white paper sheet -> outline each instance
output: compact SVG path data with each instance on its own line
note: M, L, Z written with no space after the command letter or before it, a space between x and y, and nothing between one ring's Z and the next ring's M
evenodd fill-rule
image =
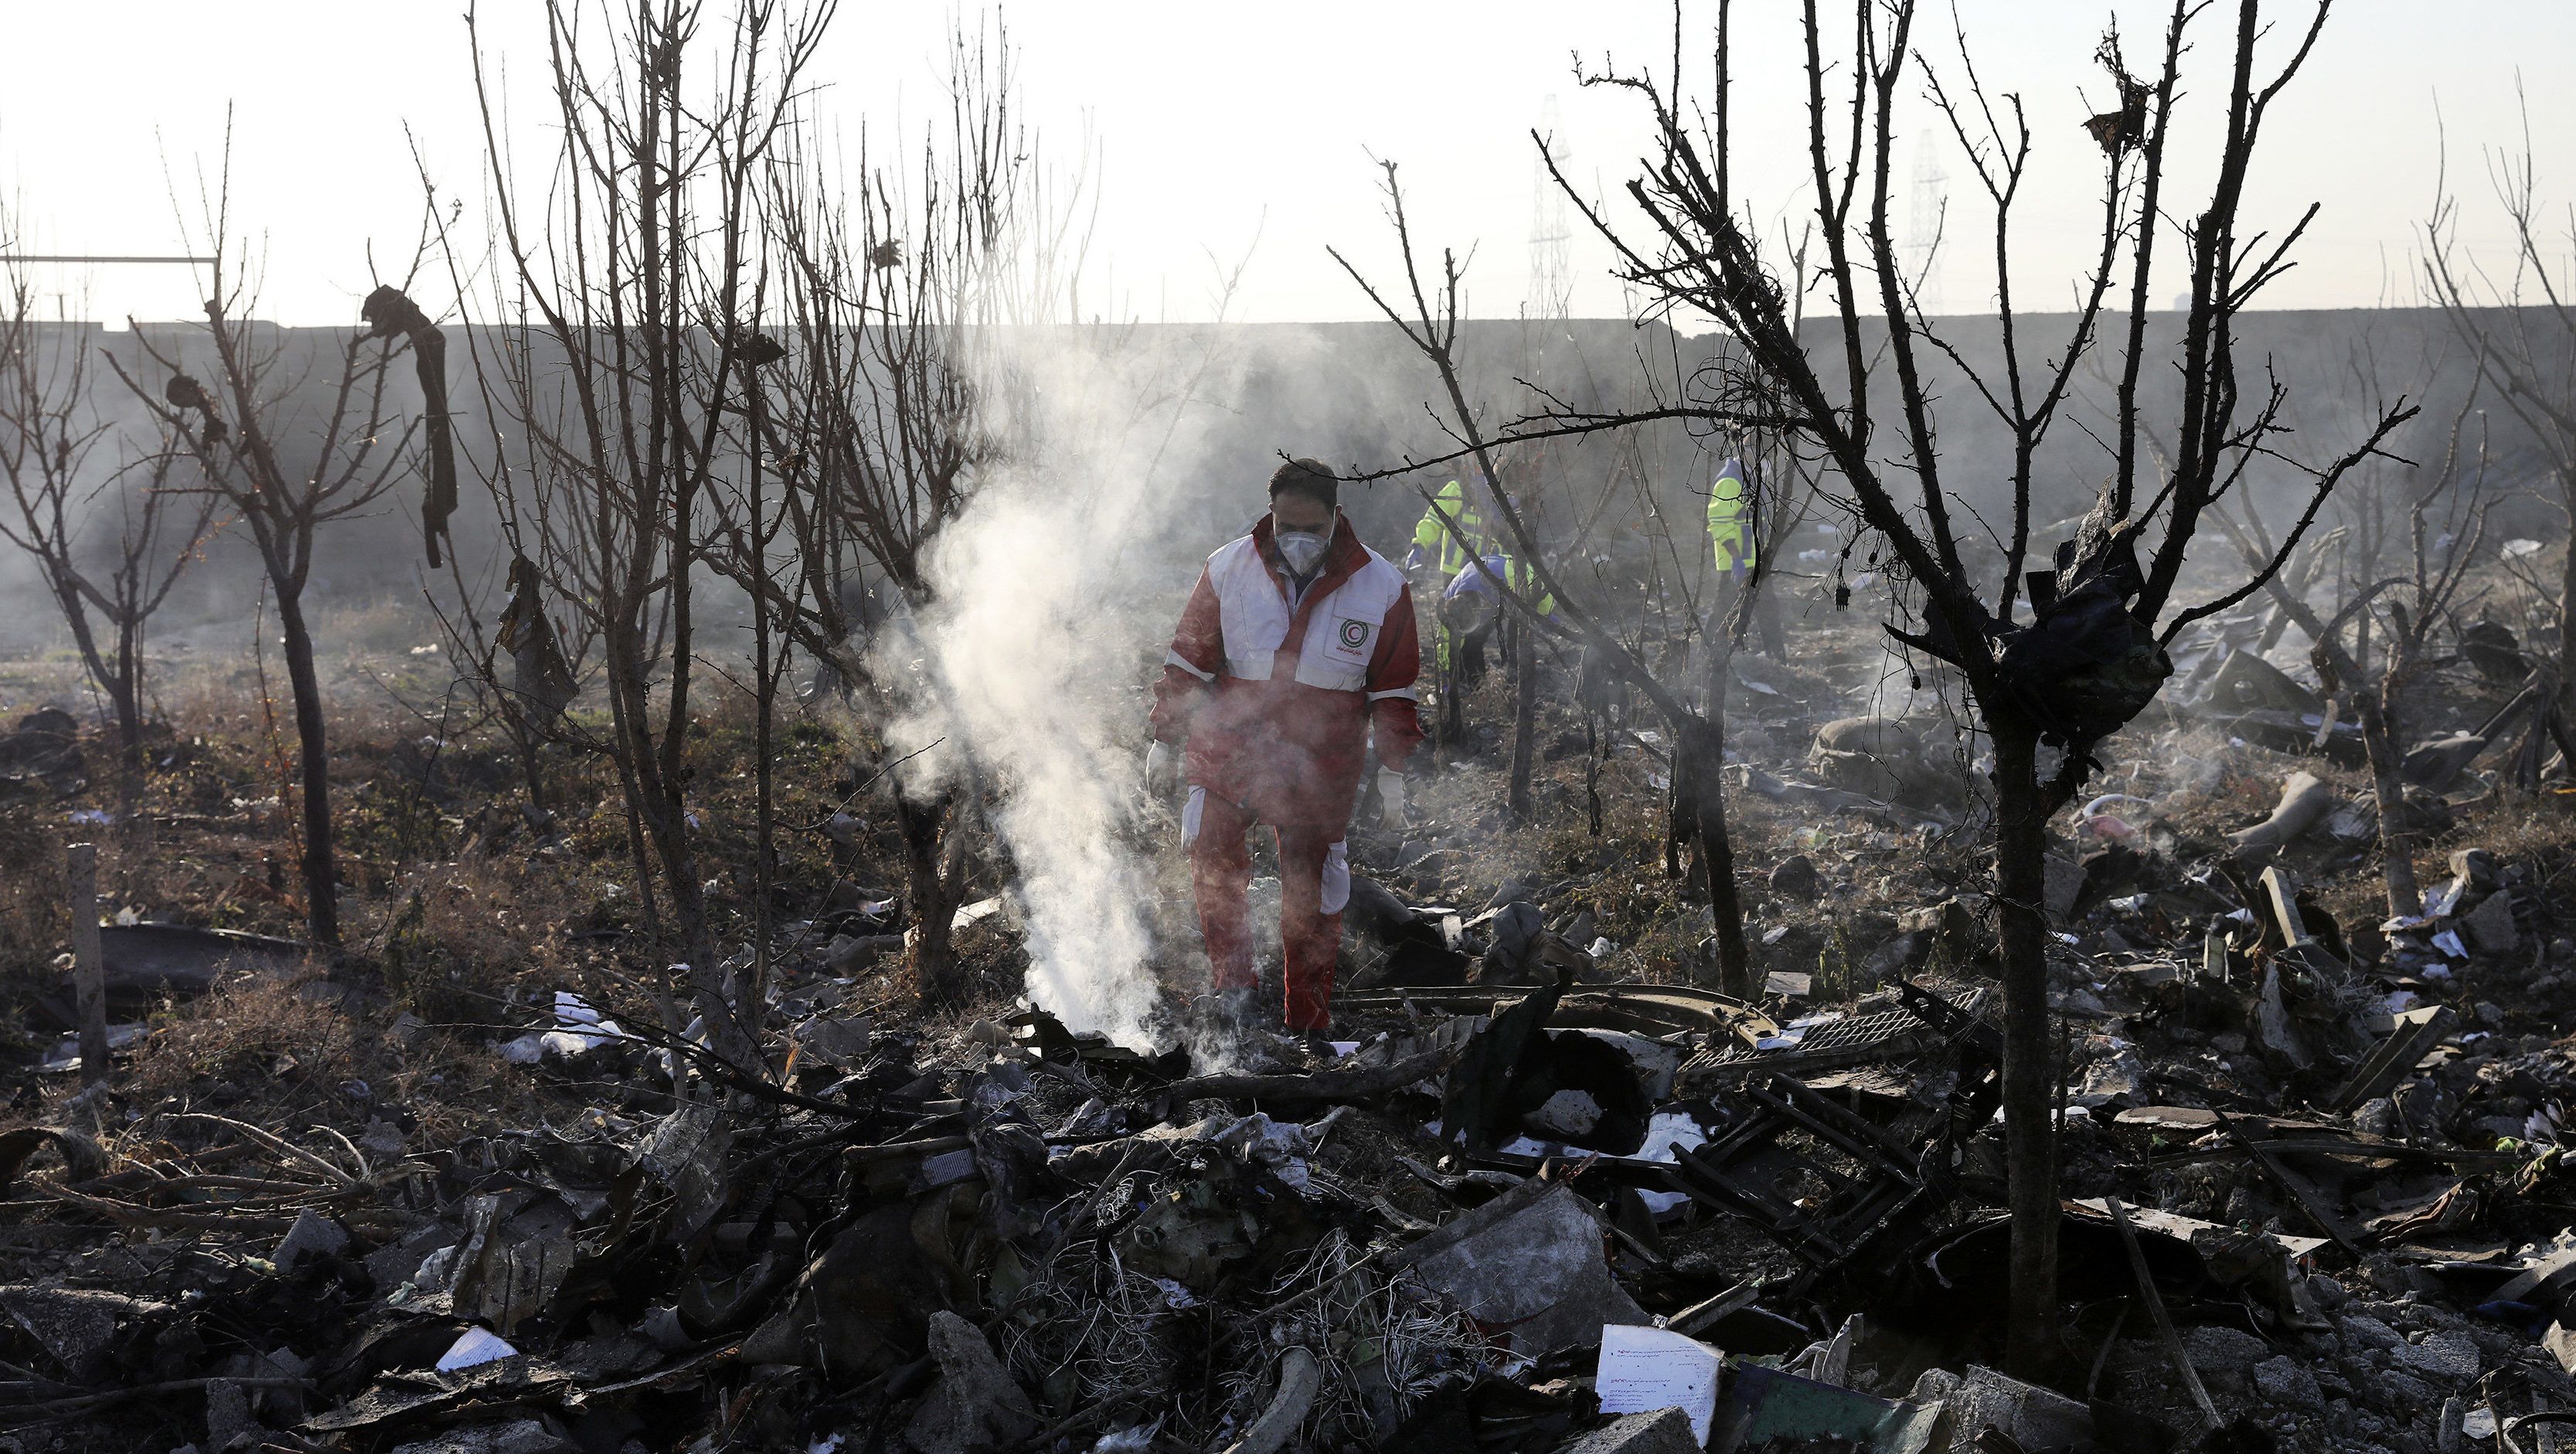
M1697 1442L1705 1446L1712 1425L1722 1355L1719 1350L1683 1334L1648 1327L1605 1325L1594 1387L1604 1413L1646 1412L1679 1406L1687 1413Z

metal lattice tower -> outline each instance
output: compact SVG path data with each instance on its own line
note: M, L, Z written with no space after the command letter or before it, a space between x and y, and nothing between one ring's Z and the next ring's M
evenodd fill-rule
M1918 307L1927 315L1940 312L1942 262L1937 247L1942 230L1947 181L1932 137L1925 133L1915 141L1909 212L1904 250L1909 277L1918 279Z
M1522 309L1525 319L1561 320L1570 316L1570 233L1564 196L1544 160L1533 158L1533 209L1529 248L1528 292ZM1537 132L1547 139L1560 169L1571 168L1570 151L1559 135L1560 112L1555 94L1545 97Z

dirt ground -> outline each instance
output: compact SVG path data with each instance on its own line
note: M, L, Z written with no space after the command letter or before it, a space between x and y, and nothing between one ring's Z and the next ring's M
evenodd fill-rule
M395 1425L300 1425L402 1358L347 1356L394 1325L407 1248L533 1145L568 1146L675 1115L641 1051L514 1063L499 1047L554 1026L562 992L630 1025L650 1018L668 963L647 932L609 763L560 751L546 763L562 811L541 827L522 811L515 761L496 732L441 718L451 672L414 622L383 608L324 621L347 952L143 1004L103 1091L57 1063L71 953L63 847L96 841L105 915L299 938L289 734L275 663L180 651L157 662L160 714L136 795L121 792L107 739L85 730L77 765L0 782L0 1067L10 1104L1 1129L87 1127L107 1161L102 1182L39 1155L0 1204L0 1287L94 1290L205 1315L155 1321L157 1343L101 1341L81 1373L23 1316L0 1366L27 1380L0 1447L165 1450L223 1433L210 1382L286 1447L396 1448ZM2311 771L2346 799L2369 786L2357 759L2270 746L2163 701L2103 748L2099 813L2059 819L2066 872L2088 882L2054 967L2067 1044L2066 1191L2286 1236L2313 1230L2296 1201L2244 1159L2190 1160L2168 1131L2119 1119L2142 1106L2288 1115L2340 1077L2268 1054L2243 986L2172 982L2203 955L2192 884L2246 894L2224 836L2268 814L2289 773ZM2410 1163L2344 1188L2348 1216L2422 1214L2306 1282L2410 1349L2468 1336L2539 1388L2557 1366L2507 1322L2468 1322L2450 1266L2509 1263L2576 1217L2535 1132L2576 1090L2568 1023L2576 964L2576 794L2560 781L2531 796L2498 784L2493 757L2448 791L2447 825L2417 840L2418 875L2437 887L2469 848L2511 893L2514 949L2482 948L2428 976L2383 953L2375 842L2312 833L2281 856L2377 995L2455 1006L2463 1033L2388 1111L2444 1145L2517 1152L2472 1177ZM824 1073L803 1032L779 1037L770 1071L798 1094L866 1095L857 1124L820 1123L791 1103L750 1105L729 1143L759 1171L737 1172L731 1217L629 1261L571 1313L513 1318L515 1340L572 1367L679 1303L695 1334L647 1346L676 1365L740 1340L757 1319L695 1315L717 1291L674 1292L709 1246L740 1276L764 1241L850 1225L875 1185L847 1142L902 1139L974 1095L988 1038L1020 1009L1026 956L1003 914L961 932L975 994L924 1014L900 953L831 962L854 905L903 925L899 840L862 794L854 843L819 831L863 779L877 744L828 698L792 707L779 737L781 1019L860 1025L865 1051ZM1793 600L1789 659L1739 658L1728 698L1731 822L1747 924L1772 1022L1888 1008L1894 980L1924 967L1907 916L1980 896L1988 879L1974 752L1933 680L1894 657L1867 614ZM1544 666L1531 825L1507 814L1508 686L1498 675L1469 698L1463 739L1437 747L1406 833L1356 828L1353 861L1429 923L1528 902L1592 984L1709 985L1716 975L1710 909L1684 852L1668 860L1667 734L1632 705L1581 712L1566 660ZM1032 1256L999 1227L971 1267L1004 1359L1054 1420L1156 1384L1196 1388L1163 1438L1210 1436L1259 1392L1261 1362L1209 1355L1196 1373L1144 1312L1115 1357L1069 1328L1142 1285ZM2297 1447L2429 1449L2459 1436L2435 1375L2340 1334L2231 1329L2180 1308L2195 1337L2265 1338L2264 1358L2207 1359L2226 1404ZM818 1447L834 1429L881 1445L920 1392L918 1375L790 1379L765 1366L659 1384L577 1434L582 1448ZM718 942L731 951L753 934L750 704L720 688L695 726L696 801ZM1437 1223L1450 1203L1400 1161L1457 1168L1418 1104L1353 1104L1304 1165L1386 1216ZM1796 1264L1739 1218L1693 1206L1622 1272L1651 1312ZM1876 705L1920 727L1930 784L1908 800L1832 808L1779 785L1814 782L1817 729ZM2074 1305L2068 1331L2096 1395L2170 1418L2191 1412L2160 1344L2124 1295ZM1099 1065L1038 1078L1033 1123L1130 1133L1139 1086ZM1178 852L1148 843L1158 887L1156 972L1177 1016L1205 982ZM1360 1245L1348 1225L1287 1235L1228 1286L1322 1286L1345 1274ZM2475 725L2514 693L2454 660L2418 684L2410 739ZM1988 1330L1933 1340L1895 1316L1861 1361L1893 1393L1925 1368L1993 1356ZM91 721L67 655L0 660L0 716L55 702ZM1458 1327L1361 1297L1335 1316L1378 1319L1428 1350L1402 1404L1476 1346ZM278 1241L317 1208L353 1241L327 1277L286 1278ZM1310 1431L1320 1447L1359 1447L1371 1411L1328 1403ZM1344 982L1383 989L1386 948L1353 938ZM1337 1037L1403 1036L1420 1016L1351 1012ZM1830 1332L1842 1303L1784 1310ZM90 1406L85 1376L137 1392ZM939 1203L961 1228L1004 1212ZM967 898L1009 887L987 863ZM281 1349L300 1371L258 1382Z

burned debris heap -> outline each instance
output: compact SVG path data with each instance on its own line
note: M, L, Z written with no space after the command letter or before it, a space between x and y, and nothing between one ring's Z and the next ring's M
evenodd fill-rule
M18 1278L0 1289L12 1439L75 1426L209 1451L1046 1450L2003 1450L2370 1449L2531 1454L2576 1404L2576 1190L2561 1159L2576 1071L2549 1018L2576 958L2547 847L2476 847L2461 825L2557 811L2514 793L2510 731L2427 732L2424 812L2450 824L2449 872L2414 918L2388 919L2347 882L2367 839L2323 705L2219 622L2182 658L2183 689L2111 772L2123 786L2067 814L2051 879L2052 994L2061 1023L2063 1349L2054 1367L2002 1372L2007 1250L1991 908L1973 891L1877 912L1948 872L1943 854L1973 806L1938 776L1933 723L1839 718L1845 648L1755 667L1734 774L1772 866L1745 872L1765 991L1743 1000L1696 988L1611 942L1565 881L1472 888L1479 869L1438 827L1362 840L1332 1045L1244 1036L1221 1062L1123 1049L1030 1008L921 1020L881 998L903 931L894 902L860 893L822 920L781 926L778 1064L747 1076L640 1004L557 990L532 1025L435 1028L393 1005L357 960L317 975L293 941L153 924L109 925L98 950L115 1056L140 1065L190 1001L271 985L278 1004L385 1033L387 1057L460 1046L530 1109L525 1124L433 1144L400 1104L345 1086L331 1114L252 1118L185 1094L146 1104L111 1081L71 1094L79 1011L68 996L34 1009L63 1039L43 1120L0 1137ZM1006 898L955 914L970 951L1010 945L1017 916ZM1607 761L1650 782L1660 761L1643 733ZM50 748L30 749L23 792L57 792Z

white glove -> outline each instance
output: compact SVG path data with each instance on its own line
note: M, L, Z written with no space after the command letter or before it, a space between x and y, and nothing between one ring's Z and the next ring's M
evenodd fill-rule
M1389 767L1381 767L1378 777L1378 786L1382 803L1384 824L1391 831L1401 832L1406 826L1406 779L1399 770Z
M1145 785L1150 797L1169 798L1179 790L1182 764L1180 755L1170 744L1157 740L1150 747L1145 761L1144 774Z

